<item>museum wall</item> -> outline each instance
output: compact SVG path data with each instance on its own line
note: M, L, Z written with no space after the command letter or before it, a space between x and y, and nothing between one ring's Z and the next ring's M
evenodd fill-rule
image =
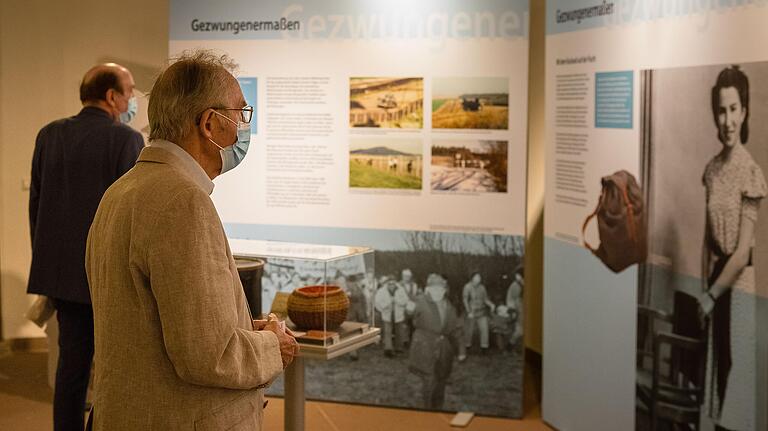
M0 130L2 129L3 121L2 109L4 99L2 98L3 90L2 79L3 73L2 63L3 65L3 50L2 43L0 43ZM0 339L3 339L3 316L2 312L3 308L2 293L2 280L0 280ZM2 187L3 181L0 175L0 227L2 227L3 213L4 206L2 196L3 198ZM3 11L4 9L3 2L0 2L0 36L2 36L3 16L4 16ZM2 250L3 238L2 231L0 228L0 265L2 262L2 257L3 253ZM2 148L0 145L0 166L2 166Z
M49 1L45 0L3 0L0 22L0 50L2 54L0 73L0 178L1 189L0 270L2 276L0 283L3 339L43 336L43 332L22 317L31 299L25 294L30 258L30 248L27 205L30 168L36 133L45 124L55 119L76 114L79 110L78 87L84 71L97 62L116 61L131 69L139 89L148 89L154 72L167 58L168 7L166 2L140 0L129 2L86 0Z
M116 61L132 69L139 90L148 91L155 71L165 62L168 50L168 3L147 0L135 1L129 7L120 2L77 1L69 0L59 2L3 0L0 15L0 128L0 302L3 339L39 337L44 334L24 319L23 314L31 300L25 293L30 256L27 210L29 171L36 132L51 120L75 114L80 108L77 92L80 79L86 69L97 62ZM543 185L543 135L544 0L535 0L531 2L529 88L529 146L528 150L526 296L526 347L541 352L541 300Z

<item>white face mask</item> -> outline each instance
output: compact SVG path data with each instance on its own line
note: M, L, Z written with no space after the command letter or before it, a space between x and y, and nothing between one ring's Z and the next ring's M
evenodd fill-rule
M442 287L436 286L426 286L426 292L434 302L439 302L445 297L446 289Z

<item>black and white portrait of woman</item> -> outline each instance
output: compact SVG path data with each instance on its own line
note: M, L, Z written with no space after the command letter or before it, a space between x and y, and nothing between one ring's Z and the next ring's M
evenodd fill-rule
M762 170L745 148L749 139L749 79L738 66L730 66L721 71L711 93L713 115L722 149L708 162L702 178L706 189L706 215L705 242L702 261L707 285L699 300L703 314L709 322L706 399L710 417L719 428L729 430L755 430L754 413L756 374L756 315L755 274L752 259L759 208L768 191Z
M642 71L641 76L642 174L648 206L649 262L640 269L638 289L637 430L688 428L709 431L753 431L766 429L768 422L768 351L760 330L768 321L768 204L763 202L768 195L765 174L768 170L768 62Z

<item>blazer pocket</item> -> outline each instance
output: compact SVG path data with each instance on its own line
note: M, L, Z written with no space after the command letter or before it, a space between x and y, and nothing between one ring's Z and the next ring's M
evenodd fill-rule
M251 393L245 393L222 406L215 409L202 418L195 421L195 431L233 431L248 430L250 431L259 429L259 418L260 410L256 405L259 397Z
M415 334L413 338L409 354L409 369L416 374L430 374L434 372L435 356L436 356L435 347L431 341L420 334Z

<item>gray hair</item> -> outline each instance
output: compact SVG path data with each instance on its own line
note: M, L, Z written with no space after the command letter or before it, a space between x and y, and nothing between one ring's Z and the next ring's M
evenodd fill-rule
M150 130L149 140L162 139L177 143L191 134L199 120L200 114L208 108L226 106L227 90L233 72L238 67L228 55L219 55L209 50L197 50L195 51L185 51L178 57L172 60L170 65L159 74L149 95L148 113Z

